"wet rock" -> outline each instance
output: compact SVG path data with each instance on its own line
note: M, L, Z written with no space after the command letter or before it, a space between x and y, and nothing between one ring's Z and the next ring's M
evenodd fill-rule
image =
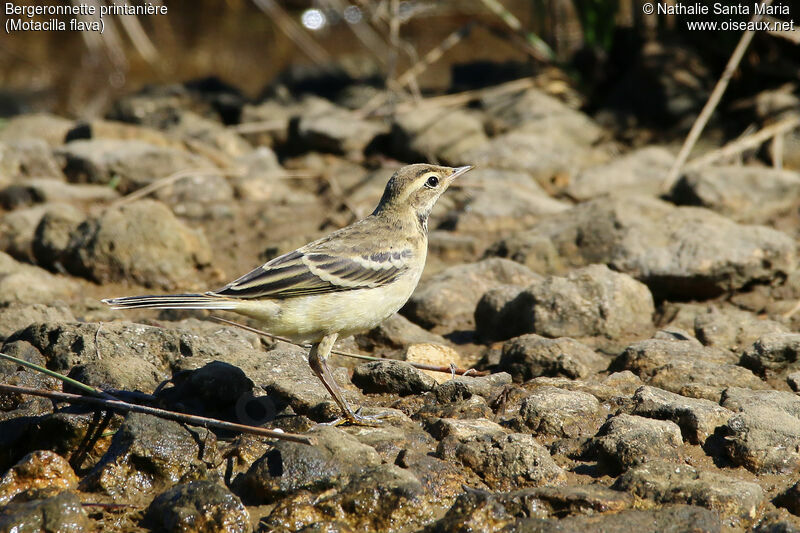
M766 227L741 225L708 210L694 207L677 207L649 197L617 195L584 203L562 213L554 215L536 224L530 231L551 239L565 260L576 267L591 263L605 263L617 271L627 273L646 283L656 298L687 299L702 299L738 289L750 283L768 281L792 271L796 255L795 244L787 235Z
M436 385L436 380L406 362L386 360L388 361L375 361L362 364L355 368L352 380L354 384L368 393L394 393L402 395L419 394L432 390Z
M561 274L564 270L564 265L553 243L549 238L527 232L518 232L497 241L486 250L485 257L491 257L495 256L507 258L525 265L533 271L542 275Z
M488 319L490 323L506 323L506 333L510 330L516 334L533 333L548 337L598 337L614 340L652 334L652 318L654 307L652 296L646 286L627 275L613 272L604 265L592 265L571 272L565 277L551 276L530 285L515 298L500 308L500 316ZM481 316L488 314L484 306ZM508 325L513 321L516 327Z
M208 481L194 481L172 487L155 498L148 508L145 519L149 526L156 530L167 531L179 531L187 533L214 533L218 532L233 533L247 533L252 531L249 513L239 499L222 485Z
M682 503L702 506L717 511L724 517L732 517L751 520L755 518L765 498L764 492L758 484L741 480L715 472L699 470L689 465L681 465L660 461L651 461L633 467L620 476L614 483L613 488L630 492L638 498L653 500L657 503Z
M472 329L474 325L473 311L481 296L489 289L504 284L527 285L538 279L538 276L522 265L505 259L493 258L475 263L451 267L439 273L419 285L402 311L408 318L424 327L431 328L435 326L451 331L457 329Z
M464 486L486 489L486 485L476 475L470 475L470 471L457 464L441 460L422 450L405 449L399 454L395 462L396 465L411 472L420 482L427 497L432 500L432 504L437 510L452 505L457 498L464 493Z
M437 448L436 456L445 460L456 461L473 471L493 490L510 490L514 488L562 483L565 479L565 473L552 459L548 451L529 434L515 433L509 434L493 433L489 436L476 436L461 438L455 435L444 438Z
M732 307L725 307L709 306L707 312L697 314L694 320L694 331L697 339L705 345L719 347L738 352L755 342L759 338L765 335L788 332L786 326L772 320L761 319L752 313Z
M78 495L73 492L63 492L57 495L25 502L14 502L0 509L0 531L18 532L37 531L44 531L57 533L66 532L75 533L93 530L92 523L83 507Z
M530 430L535 434L551 437L563 438L586 437L594 435L605 419L605 412L601 407L600 402L593 396L584 392L565 390L550 386L543 386L535 390L522 401L519 414L508 422L519 431Z
M190 429L176 422L137 413L128 413L124 422L114 435L109 448L98 465L93 468L81 482L82 490L100 491L117 500L131 501L130 499L144 496L181 482L205 478L207 474L207 462L214 463L216 458L216 440L213 433L203 430Z
M75 281L63 276L56 276L38 267L17 262L10 256L0 251L0 302L41 303L50 305L58 301L68 301L78 292L79 286Z
M654 420L634 415L620 414L613 417L602 426L590 445L597 455L601 465L611 472L621 472L642 461L649 461L659 458L675 462L679 461L682 438L679 426L671 421Z
M275 530L283 529L316 531L314 524L326 525L325 531L386 531L390 533L419 528L433 518L431 503L426 500L420 481L410 472L394 465L380 465L366 471L338 490L322 498L305 492L281 500L270 514L263 520L267 528Z
M55 491L60 491L77 488L78 479L69 463L62 457L50 451L40 450L28 454L4 474L0 480L0 505L6 505L19 494L34 493L39 490L48 489Z
M307 149L346 155L350 158L357 160L363 158L364 149L379 135L388 133L388 127L379 122L360 118L350 111L330 104L325 110L301 114L297 124L297 134L299 142Z
M605 368L608 364L607 360L587 346L573 339L564 337L554 339L550 339L534 334L527 334L510 340L504 343L498 369L509 373L515 381L521 382L540 376L562 376L574 379L582 378Z
M498 372L483 376L478 377L468 376L458 376L440 384L435 391L438 401L443 402L449 402L467 399L477 396L488 399L500 388L511 383L513 378L507 372Z
M734 464L743 466L754 473L792 473L800 470L800 399L795 394L781 391L752 391L731 387L725 391L721 402L722 406L737 412L728 420L723 432L725 453Z
M366 470L381 464L381 458L373 448L361 443L354 437L334 427L317 426L308 433L317 443L313 446L287 441L279 441L260 459L256 461L248 471L239 481L243 498L249 503L268 503L280 500L288 495L303 491L321 492L334 487L340 487Z
M47 113L33 113L18 115L10 118L0 131L0 141L7 142L23 139L41 139L50 146L61 145L64 141L67 131L73 127L73 121Z
M738 221L752 222L766 219L771 215L790 208L800 197L800 173L767 167L747 166L720 166L714 165L687 172L674 186L671 192L671 198L676 204L705 207Z
M108 184L114 179L118 192L127 194L159 179L187 169L214 168L212 164L204 158L182 150L160 146L136 140L92 139L74 141L66 144L56 150L56 155L63 160L63 171L70 182L77 183Z
M46 210L38 220L31 237L31 242L30 246L32 255L40 266L58 271L64 271L65 254L69 247L71 235L86 218L82 212L71 206L63 209L53 209L48 206L43 206Z
M613 361L610 367L612 371L630 370L649 384L681 395L718 401L723 390L730 386L763 389L767 386L750 371L735 364L737 357L730 352L716 348L705 347L695 340L675 340L652 339L631 344Z
M437 442L419 424L407 416L396 410L387 408L381 411L381 420L385 423L375 427L363 427L351 434L361 443L373 448L379 455L384 463L397 464L398 456L406 450L411 450L415 453L423 453L432 452L435 448Z
M709 400L690 398L649 386L643 386L638 389L633 397L634 408L633 414L646 417L672 421L679 425L684 437L693 444L702 444L709 436L713 434L716 428L725 424L734 412L720 406L716 403Z
M101 283L130 280L145 286L172 289L186 284L186 279L197 278L197 270L208 266L211 259L211 250L202 232L188 227L177 219L168 208L161 203L149 200L143 200L115 209L107 210L98 216L87 219L72 232L69 245L65 253L65 267L71 272Z
M379 349L385 349L398 350L412 344L425 343L444 345L448 343L443 337L430 332L421 327L399 314L395 314L384 321L378 326L366 333L356 335L356 343L363 349L367 351L375 351Z
M3 391L0 395L0 421L11 421L12 426L16 420L43 415L53 412L53 403L46 398ZM4 384L27 387L44 390L60 391L62 387L61 381L12 361L4 360L0 364L0 376ZM24 341L4 344L3 349L4 354L41 366L46 366L46 360L29 344ZM11 455L9 460L13 462L28 449L20 446L16 449L10 448ZM10 434L10 441L3 443L7 445L14 441L15 430L10 428L6 430ZM24 431L26 423L19 423L19 429ZM0 471L5 463L0 460Z
M605 164L587 168L578 173L565 189L565 193L571 198L580 201L584 201L622 190L635 193L656 196L661 194L661 187L674 160L673 154L665 148L658 146L650 146L634 150Z
M488 140L479 116L467 110L451 109L433 110L421 108L396 115L392 126L391 137L392 150L404 161L436 161L453 166L463 165L470 163L462 155L465 151L484 143Z
M797 361L800 354L800 334L790 333L773 333L761 337L745 350L740 361L741 365L752 370L758 375L766 377L768 373L775 373L787 370L793 370L797 368Z

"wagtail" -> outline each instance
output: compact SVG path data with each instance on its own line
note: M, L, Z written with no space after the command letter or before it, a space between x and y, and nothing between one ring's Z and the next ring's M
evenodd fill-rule
M363 219L293 251L275 258L219 289L201 294L147 295L102 300L113 308L200 309L229 310L261 321L268 332L312 345L308 360L312 369L344 413L344 418L351 423L367 424L373 422L350 408L329 370L327 360L338 336L346 336L373 328L400 309L410 297L420 278L426 261L428 217L436 201L455 179L470 170L471 166L453 168L423 164L402 167L390 178L380 201L373 213Z

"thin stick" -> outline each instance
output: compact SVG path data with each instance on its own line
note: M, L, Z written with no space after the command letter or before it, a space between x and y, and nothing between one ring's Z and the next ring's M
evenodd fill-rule
M524 30L521 23L518 18L509 11L497 0L481 0L485 7L497 15L513 31L523 37L532 48L532 54L537 59L544 62L552 62L555 58L555 54L551 48L539 37L535 33Z
M312 445L314 439L302 435L270 430L258 427L245 425L204 417L180 413L157 408L133 404L119 400L110 400L79 395L11 385L0 384L0 391L44 397L57 401L86 403L98 406L108 410L122 413L135 412L152 415L161 418L203 427L223 429Z
M156 48L142 27L138 17L135 15L116 15L132 43L139 53L151 66L160 67L159 58L159 54ZM122 0L122 5L128 5L127 0Z
M762 129L755 133L740 138L720 148L708 153L689 162L685 168L692 170L706 166L718 160L740 154L744 151L749 149L756 148L771 138L785 133L800 126L800 116L795 116L775 123Z
M678 178L685 162L703 130L725 92L730 81L751 41L755 34L754 30L748 29L742 35L712 93L698 116L685 140L677 157L661 186L663 192L668 192ZM757 10L751 20L756 23L761 17ZM762 8L771 4L773 0L762 0L761 4Z
M788 40L796 44L800 44L800 30L796 29L792 30L772 29L767 31L767 33L774 36ZM772 28L776 27L776 23L784 23L786 22L772 16L766 15L763 20L770 22Z
M108 400L117 400L117 398L98 388L93 387L41 366L0 352L0 358L10 361L55 378L74 387L89 393Z
M217 316L211 315L211 319L269 338L305 348L309 348L311 346L297 343L287 338L271 334L253 327L249 326ZM438 366L406 361L417 369L426 370L448 373L452 373L454 369L450 366ZM384 361L388 359L349 352L333 349L332 348L331 353L348 357L372 361ZM477 371L473 369L467 369L455 368L455 374L462 375L468 374L475 376L484 376L489 374L489 372L483 371Z
M272 17L277 26L313 61L319 65L324 66L332 63L332 59L328 52L306 33L278 4L275 0L253 0L256 5L263 11Z

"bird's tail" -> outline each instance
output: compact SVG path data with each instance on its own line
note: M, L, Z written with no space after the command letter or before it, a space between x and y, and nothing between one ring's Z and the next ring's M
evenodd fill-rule
M205 294L177 294L173 295L153 295L133 296L107 299L101 300L114 309L150 308L159 309L206 309L229 310L237 308L237 302L223 297Z

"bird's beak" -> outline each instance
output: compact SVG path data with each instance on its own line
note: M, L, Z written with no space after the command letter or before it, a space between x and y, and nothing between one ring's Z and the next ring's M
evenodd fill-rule
M451 174L449 178L451 181L460 176L464 174L474 168L474 166L470 165L466 165L468 166L464 166L455 168L453 174Z

